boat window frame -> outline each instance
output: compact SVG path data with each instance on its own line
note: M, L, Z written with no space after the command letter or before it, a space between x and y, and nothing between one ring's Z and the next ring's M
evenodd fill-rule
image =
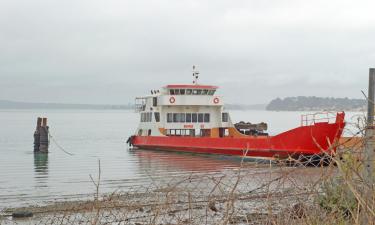
M202 90L201 89L197 89L197 95L202 95Z
M175 95L174 89L170 89L169 91L170 95Z
M192 89L186 89L186 95L192 95Z
M215 94L216 90L209 90L208 95L214 96L213 95Z
M192 114L190 113L186 113L185 118L186 123L191 123L192 121ZM189 121L188 119L189 117Z
M204 123L210 123L210 113L204 113L204 119L203 117Z
M202 95L208 95L209 90L208 89L204 89L202 92Z
M185 95L186 90L184 89L180 89L180 95Z
M204 123L204 113L198 113L198 123Z
M173 113L167 113L167 123L172 123L173 121Z
M192 89L192 95L198 95L198 90L196 89Z
M178 113L173 113L173 123L177 123L178 121Z
M180 123L185 123L185 113L180 113Z
M222 112L222 122L229 122L229 113L227 112Z
M160 112L154 112L155 122L160 122Z
M197 113L192 113L192 123L197 123L198 122L198 118ZM194 117L195 117L195 118L194 119Z
M156 107L158 103L158 101L157 97L153 97L153 101L152 99L153 102L153 106Z

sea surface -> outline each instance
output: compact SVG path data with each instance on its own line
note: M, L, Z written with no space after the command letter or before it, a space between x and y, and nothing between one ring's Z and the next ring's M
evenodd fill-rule
M129 136L134 133L139 121L138 115L132 111L118 110L105 110L99 111L84 110L0 110L0 212L2 208L35 205L41 205L56 201L83 199L95 193L95 187L90 179L90 174L95 179L98 175L98 163L100 159L101 175L101 193L108 193L117 190L125 191L138 186L146 186L156 179L166 177L177 177L189 174L202 174L222 172L239 167L240 159L233 157L213 156L194 154L144 150L129 150L125 142ZM300 125L301 116L302 112L275 112L251 110L247 111L232 111L230 114L233 121L247 121L255 123L267 122L269 126L269 133L273 135ZM33 135L37 117L48 117L48 123L52 137L49 154L33 154ZM350 112L346 117L349 122L356 122L358 117L364 113ZM350 135L355 129L346 130L346 135Z

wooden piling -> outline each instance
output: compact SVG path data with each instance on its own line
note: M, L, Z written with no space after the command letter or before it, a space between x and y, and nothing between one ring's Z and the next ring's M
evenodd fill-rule
M49 142L49 128L47 124L47 118L41 118L39 117L38 116L36 129L34 133L34 152L48 152Z

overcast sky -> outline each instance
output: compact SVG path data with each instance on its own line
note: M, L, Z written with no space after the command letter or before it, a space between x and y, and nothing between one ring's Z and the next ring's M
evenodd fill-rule
M361 90L367 90L368 68L375 66L375 1L317 0L171 0L101 0L0 0L0 99L37 102L96 103L125 104L132 102L135 96L148 94L150 89L156 89L166 84L192 82L191 65L197 64L201 73L200 83L217 85L221 87L220 93L226 97L226 102L247 104L266 103L276 97L308 95L361 98Z

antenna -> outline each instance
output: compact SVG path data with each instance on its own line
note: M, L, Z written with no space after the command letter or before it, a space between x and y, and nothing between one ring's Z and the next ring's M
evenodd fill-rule
M200 71L196 70L196 66L194 64L193 67L193 71L192 69L193 75L192 73L193 77L194 80L193 81L193 84L198 85L199 73L199 72Z

